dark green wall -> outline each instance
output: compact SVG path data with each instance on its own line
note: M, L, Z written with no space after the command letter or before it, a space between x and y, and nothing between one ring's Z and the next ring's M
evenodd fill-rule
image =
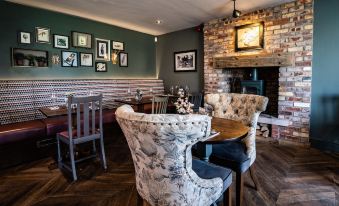
M154 36L121 28L114 26L59 13L34 8L1 1L0 4L0 26L1 30L0 35L0 79L57 79L84 78L88 79L93 78L156 78L155 57L155 49ZM33 42L31 45L19 45L17 42L17 31L30 31L35 38L35 27L46 27L51 29L51 34L58 34L70 36L72 31L84 32L93 34L93 38L100 38L125 42L125 50L129 55L129 67L125 68L108 62L108 73L96 73L94 67L63 68L60 66L50 64L49 68L11 68L10 61L10 48L12 47L40 49L49 51L50 54L56 53L60 55L62 49L54 49L52 44L41 44ZM68 50L80 52L92 52L95 56L94 43L92 49L81 49L72 47Z
M339 151L339 20L339 0L315 0L314 5L314 10L315 14L314 19L314 38L313 61L312 86L311 122L311 142L313 146Z
M194 28L183 30L162 35L158 37L158 41L156 47L156 66L159 73L159 78L164 80L165 88L166 92L171 85L176 85L178 84L183 86L188 85L191 89L192 92L200 92L203 88L203 33L195 30ZM177 51L194 50L192 49L197 49L197 72L174 72L174 60L173 53Z

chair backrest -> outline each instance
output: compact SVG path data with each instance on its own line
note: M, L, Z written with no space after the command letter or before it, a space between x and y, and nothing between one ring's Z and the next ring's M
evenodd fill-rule
M102 124L102 94L94 96L83 96L77 97L72 95L68 96L68 102L67 106L68 112L68 131L70 139L72 139L74 134L73 129L73 125L76 125L76 138L87 137L85 136L96 135L98 128L102 136L103 129ZM99 112L99 123L96 122L96 111ZM71 114L76 112L76 118Z
M263 96L247 94L225 93L220 93L216 94L205 94L205 103L211 105L214 111L214 116L221 118L231 119L233 120L240 121L244 124L250 127L250 131L249 131L247 136L244 140L247 148L247 154L250 159L251 157L251 164L253 163L256 157L255 139L257 122L260 113L266 110L266 107L268 102L268 98Z
M152 114L165 114L167 110L168 100L168 96L153 96L152 103Z
M127 140L133 160L136 174L136 186L140 195L152 205L210 205L222 194L222 182L221 178L207 179L200 179L192 169L192 165L191 146L200 141L205 140L210 134L211 121L210 117L202 115L155 114L135 113L130 105L123 105L116 110L116 118Z
M194 112L198 112L202 102L202 93L194 93L196 94L191 94L189 95L189 99L188 99L190 103L192 103L194 105L192 109L193 109Z

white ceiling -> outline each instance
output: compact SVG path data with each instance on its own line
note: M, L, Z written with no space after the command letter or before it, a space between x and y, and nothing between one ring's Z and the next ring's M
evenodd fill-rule
M217 18L230 16L233 9L233 1L229 0L9 0L9 1L30 6L46 9L94 20L154 35L158 35L196 26L204 22ZM236 0L237 9L244 13L259 9L281 4L286 2L290 2L294 0ZM164 22L160 25L154 24L158 18Z

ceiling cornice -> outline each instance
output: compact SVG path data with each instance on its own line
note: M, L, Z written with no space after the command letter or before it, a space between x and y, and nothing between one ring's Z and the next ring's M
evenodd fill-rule
M231 18L233 7L233 0L141 0L6 0L6 1L18 4L37 8L65 14L103 23L151 35L157 36L172 32L194 27L203 23L208 22L214 19L225 18ZM237 0L237 7L244 15L259 9L268 8L296 0ZM165 23L158 25L154 22L159 19ZM188 11L186 8L190 8Z
M99 17L95 15L89 14L85 12L75 11L71 9L67 9L56 6L51 5L42 1L37 1L17 0L6 0L9 2L37 8L48 10L65 14L79 17L111 25L123 28L140 32L156 36L163 34L155 30L145 28L137 25L124 22L118 20L103 18Z

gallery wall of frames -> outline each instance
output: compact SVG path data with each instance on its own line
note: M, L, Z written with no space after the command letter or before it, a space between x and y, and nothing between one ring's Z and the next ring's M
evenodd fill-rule
M36 27L34 33L23 31L18 31L18 43L22 45L41 44L49 44L54 47L61 50L61 54L54 53L51 57L51 61L53 65L60 65L63 67L94 67L96 72L107 72L107 62L112 61L112 64L119 64L120 67L128 67L128 54L125 50L125 42L106 39L94 38L92 34L75 31L70 32L71 36L56 34L52 34L50 28ZM49 67L49 54L47 50L38 50L23 48L12 48L11 59L12 67ZM81 52L77 51L77 48L84 48L89 50L89 52ZM95 50L95 54L90 51Z
M7 28L0 35L1 42L0 55L0 79L4 79L9 76L12 79L45 79L45 77L62 79L75 77L76 78L131 78L156 77L155 60L155 47L154 36L90 20L64 14L16 4L8 2L0 2L0 17L2 20L0 23L1 28Z

